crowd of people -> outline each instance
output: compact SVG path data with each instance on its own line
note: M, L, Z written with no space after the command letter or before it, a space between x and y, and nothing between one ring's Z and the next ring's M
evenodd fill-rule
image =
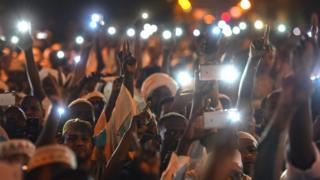
M249 39L243 36L239 39L222 37L213 41L205 35L199 38L187 37L175 42L171 41L163 42L156 34L147 42L141 42L138 38L105 40L99 31L89 34L80 48L69 44L37 42L29 33L20 34L16 47L1 40L0 65L0 105L0 179L8 180L15 179L37 180L52 179L197 179L231 180L250 179L264 180L279 179L320 179L320 123L318 119L320 112L320 88L317 73L319 62L318 28L316 23L311 26L311 36L304 34L297 36L290 34L284 38L269 38L270 27L266 28L265 34L259 39ZM236 64L242 75L235 84L227 84L217 79L203 81L199 74L202 66L228 64ZM223 125L209 128L207 115L214 112L228 113L236 110L240 119L236 122L231 122L228 116L223 116ZM189 71L194 79L187 89L176 81L176 74L181 70Z

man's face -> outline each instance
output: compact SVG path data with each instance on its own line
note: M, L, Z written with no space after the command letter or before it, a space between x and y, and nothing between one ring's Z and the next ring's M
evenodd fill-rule
M21 106L21 107L25 113L27 117L28 118L32 118L41 120L43 117L43 113L40 102L37 99L33 98L29 98L23 102Z
M241 154L243 165L244 173L250 175L252 175L253 171L253 166L256 160L257 150L257 145L253 140L247 139L239 139L239 146L240 144L239 150Z
M93 150L93 146L92 137L91 137L89 132L87 131L82 131L78 129L72 129L71 127L71 129L67 131L64 137L64 144L66 145L73 150L77 157L78 161L83 161L88 160L91 156Z
M158 88L153 91L150 97L151 101L151 108L154 113L158 116L160 112L157 111L160 111L160 104L161 102L164 98L172 96L171 92L166 86L162 86Z

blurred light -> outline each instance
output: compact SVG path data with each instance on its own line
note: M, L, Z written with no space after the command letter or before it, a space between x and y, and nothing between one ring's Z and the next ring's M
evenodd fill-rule
M57 110L57 111L60 116L64 114L65 113L65 109L61 107L60 106Z
M22 33L25 33L30 30L31 27L30 22L29 22L22 20L23 21L19 21L17 25L18 31Z
M165 40L167 40L171 38L172 37L172 33L168 30L164 30L166 31L163 31L162 36Z
M312 32L310 31L306 33L308 34L307 35L310 37L312 37Z
M183 31L182 28L178 27L176 28L175 29L175 36L179 37L183 35Z
M60 59L64 58L65 55L63 51L62 52L61 50L57 52L57 57Z
M143 25L143 29L147 30L150 29L151 29L151 25L148 23L147 23Z
M83 44L84 40L85 39L81 36L77 36L75 40L76 43L79 44Z
M158 29L158 26L154 24L152 25L151 26L151 30L154 34Z
M178 73L177 78L178 83L183 87L191 85L191 84L193 80L193 79L190 73L189 73L185 71L182 71Z
M223 28L225 28L223 27L227 25L225 21L224 20L220 20L219 22L218 20L218 27L222 29Z
M101 15L97 13L93 13L91 16L91 20L94 22L98 22L102 20L102 15Z
M232 35L232 30L230 26L228 26L230 25L226 26L222 29L222 33L227 37L233 36Z
M259 30L263 29L264 25L264 23L260 20L256 20L254 24L254 27Z
M12 44L17 44L19 42L19 38L16 36L12 36L10 40Z
M178 0L178 2L180 6L183 10L183 11L188 12L190 11L192 7L190 1L188 0Z
M23 165L22 168L23 171L27 171L28 170L28 166L27 165Z
M242 14L241 9L237 6L235 6L230 9L230 13L233 18L240 18Z
M240 32L241 31L239 27L237 26L235 26L235 28L234 26L232 30L233 34L238 35Z
M6 41L6 40L5 36L0 36L0 40L5 41Z
M126 32L127 36L131 37L135 36L135 32L136 33L134 29L133 28L129 28Z
M235 82L238 78L239 77L239 73L237 69L232 65L227 65L229 66L224 67L224 69L222 69L221 73L221 77L223 77L223 81L230 83L231 83Z
M240 5L240 6L243 10L247 10L251 8L251 4L249 0L241 0Z
M247 24L245 22L241 22L240 21L239 26L241 30L245 30L247 28Z
M203 19L206 24L212 24L214 22L215 18L213 15L209 14L208 14L206 15L205 15Z
M228 117L231 123L235 123L240 121L240 113L235 109L229 109L228 112Z
M144 11L141 15L142 19L148 19L149 18L149 14L145 12Z
M150 35L150 32L149 34L147 30L142 30L140 34L140 37L143 39L148 39Z
M286 30L286 26L283 24L279 24L281 25L278 25L277 29L280 33L284 33Z
M194 29L193 31L193 35L196 37L200 36L201 33L199 29Z
M215 26L214 26L212 30L212 34L215 35L219 35L221 31L221 29L219 27Z
M82 56L78 55L74 57L74 62L77 64L81 61L81 57Z
M301 31L299 27L295 27L293 30L293 34L296 36L300 36L301 35Z
M38 32L36 36L37 39L47 39L48 35L47 33L43 32Z
M222 12L221 19L227 22L231 20L231 17L229 12L224 12L223 14Z
M97 27L97 22L93 21L90 21L89 26L91 29L96 29Z
M112 36L113 35L117 34L115 33L117 32L115 27L114 26L110 26L107 30L108 34Z

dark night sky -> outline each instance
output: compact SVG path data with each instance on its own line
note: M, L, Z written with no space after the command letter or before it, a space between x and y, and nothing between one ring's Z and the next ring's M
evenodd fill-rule
M66 32L72 29L77 29L84 27L85 19L89 17L89 14L97 10L104 14L106 21L113 19L122 20L117 22L123 22L127 23L133 20L143 9L147 9L153 13L153 19L157 21L157 22L170 20L172 16L173 6L166 0L0 0L0 25L5 26L4 29L14 26L13 22L18 18L23 16L24 14L28 14L31 18L34 27L39 28L43 28L45 27L53 30L56 36L66 36ZM275 4L274 2L281 2L288 1L288 4L296 4L295 6L299 8L298 11L306 17L308 16L309 12L314 11L319 12L319 8L320 8L318 0L251 0L256 5L255 3L263 4L259 2L268 3L271 10ZM207 0L217 4L222 3L229 3L233 1L235 2L238 0ZM290 9L291 5L283 7ZM191 0L191 2L196 1L200 1L198 0ZM171 0L171 2L175 2L177 0Z

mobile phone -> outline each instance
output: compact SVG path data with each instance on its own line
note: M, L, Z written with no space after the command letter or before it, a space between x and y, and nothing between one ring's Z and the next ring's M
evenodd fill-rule
M237 110L231 109L229 110L220 111L206 112L204 114L204 127L205 129L218 128L224 128L233 126L239 122L240 118L240 116Z
M9 93L1 93L0 96L0 106L6 106L15 105L16 103L16 97L15 93L11 92Z
M200 65L200 70L199 79L202 81L219 80L225 80L231 74L227 74L229 69L233 68L233 66L226 64L222 65ZM233 72L230 73L233 74Z

